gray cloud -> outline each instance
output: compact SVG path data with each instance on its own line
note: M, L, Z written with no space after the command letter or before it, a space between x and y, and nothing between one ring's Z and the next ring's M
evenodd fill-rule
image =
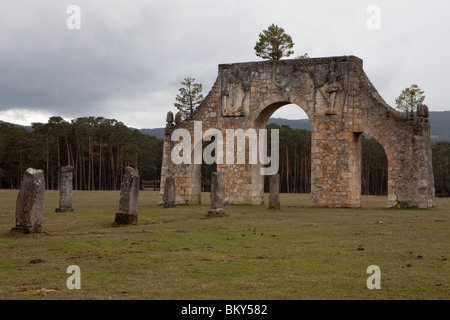
M337 1L306 2L300 1L181 1L58 0L22 1L5 0L0 13L0 119L21 122L41 121L39 116L58 115L69 118L92 115L114 118L130 126L141 128L163 126L166 112L173 109L174 98L184 77L191 76L203 84L204 94L208 93L216 78L218 64L257 60L253 48L259 33L273 22L281 26L294 38L296 55L307 52L312 57L344 55L356 55L364 60L364 68L381 95L392 105L401 90L415 82L426 92L426 102L432 110L450 109L445 86L449 65L450 46L447 40L450 23L446 16L450 10L450 5L443 1ZM81 8L81 30L67 30L66 25L66 8L74 3ZM370 30L365 26L368 15L366 10L369 5L379 5L381 12L381 30Z

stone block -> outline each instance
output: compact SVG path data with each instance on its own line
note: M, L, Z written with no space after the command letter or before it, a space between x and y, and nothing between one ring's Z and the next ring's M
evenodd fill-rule
M42 224L43 218L44 202L45 188L44 171L31 168L28 168L24 173L16 203L16 211L15 215L16 219L16 227L12 228L12 232L33 233L41 233L43 230Z
M280 186L280 178L279 174L275 174L270 177L269 184L269 209L280 209L280 198L279 194Z
M170 208L175 207L175 200L176 196L175 183L174 177L170 175L166 176L164 189L163 200L164 208Z
M211 176L211 192L210 190L211 207L208 212L208 216L225 216L226 214L223 208L225 200L225 185L224 174L217 172L213 172Z
M71 165L61 167L60 179L59 202L59 208L55 208L55 212L73 212L74 210L72 207L72 202L73 180L73 171L74 169Z
M119 204L119 209L115 217L115 222L118 224L128 224L137 223L138 217L138 197L139 193L140 179L139 174L137 169L130 167L125 168L125 172L122 183Z

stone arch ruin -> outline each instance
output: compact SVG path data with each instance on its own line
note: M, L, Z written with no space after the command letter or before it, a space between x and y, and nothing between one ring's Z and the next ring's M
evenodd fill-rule
M429 208L435 205L434 185L431 156L430 126L428 120L428 110L426 106L419 107L416 120L407 120L385 102L371 83L363 69L363 60L353 56L256 62L219 65L217 79L212 89L190 119L183 121L176 119L169 112L165 132L161 184L161 202L163 194L165 177L170 174L175 178L177 204L200 204L200 164L174 164L171 160L171 151L178 141L172 141L171 136L175 129L185 129L194 136L194 123L201 121L202 132L212 128L218 129L225 135L226 129L263 129L271 115L279 108L287 104L295 104L304 110L310 119L312 131L311 188L311 207L361 207L361 152L362 134L368 134L380 142L388 158L388 206ZM260 172L261 164L246 164L217 164L217 171L225 173L225 199L234 204L262 204L264 199L263 186L263 177Z

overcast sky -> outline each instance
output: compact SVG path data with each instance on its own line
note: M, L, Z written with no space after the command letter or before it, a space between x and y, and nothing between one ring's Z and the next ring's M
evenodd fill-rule
M400 91L414 83L426 92L425 102L432 111L450 110L449 86L450 60L450 0L415 1L409 0L384 1L344 0L303 1L267 0L166 0L162 1L146 0L0 0L0 120L27 125L33 122L46 122L49 116L59 115L67 120L84 116L100 116L116 119L131 127L140 128L164 127L167 110L177 111L173 105L183 78L190 76L203 85L204 96L209 92L216 78L219 64L252 61L260 61L253 49L259 33L273 23L283 27L295 42L293 58L306 52L312 57L354 55L363 59L365 72L386 102L392 106ZM69 30L67 20L72 16L65 11L71 5L78 5L81 14L80 29ZM380 29L369 29L366 21L373 21L374 11L367 11L372 4L380 9ZM281 108L275 116L291 118L306 117L303 112L294 113L290 108Z

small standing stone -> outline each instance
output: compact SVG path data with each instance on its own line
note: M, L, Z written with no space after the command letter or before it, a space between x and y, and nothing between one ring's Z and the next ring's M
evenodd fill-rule
M138 200L140 180L138 170L128 166L125 170L125 174L122 181L120 197L119 205L119 209L115 217L115 222L118 224L128 224L137 223L138 217L137 213L138 209Z
M280 199L279 195L280 183L280 178L279 174L275 174L270 177L269 184L269 209L280 209Z
M427 106L423 104L419 104L416 111L417 117L425 118L429 118L429 110Z
M213 172L211 176L211 193L210 191L211 207L208 212L208 216L222 216L227 215L223 208L224 204L225 196L225 191L224 193L225 186L224 175L223 173Z
M71 212L75 210L72 207L72 206L73 174L74 169L71 165L61 167L61 172L59 200L59 208L55 208L55 212Z
M182 122L182 116L180 112L177 112L175 115L175 124L178 124Z
M31 168L28 168L25 172L22 181L16 203L16 226L10 231L26 233L42 233L42 225L44 204L45 186L44 171Z
M166 122L172 124L174 120L174 117L173 112L169 111L170 112L167 112L166 118Z
M170 208L175 207L175 181L173 176L169 175L166 178L165 182L163 200L164 204L164 208Z
M170 110L167 114L166 119L166 131L171 129L173 126L174 116L172 112Z

